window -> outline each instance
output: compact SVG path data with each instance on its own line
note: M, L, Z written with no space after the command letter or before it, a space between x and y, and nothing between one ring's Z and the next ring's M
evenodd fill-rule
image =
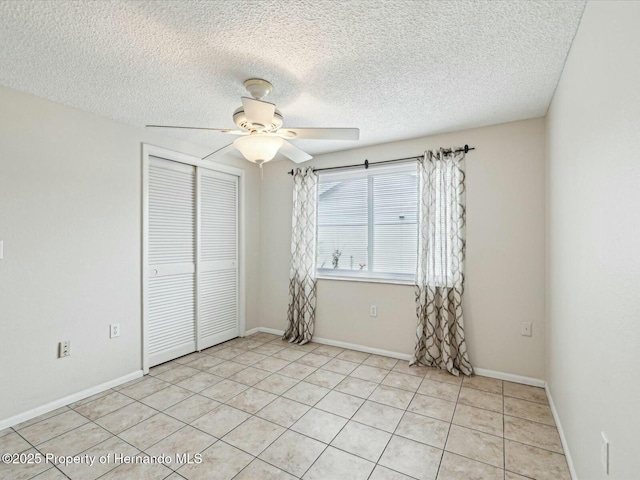
M371 170L320 174L319 178L317 238L317 276L390 280L395 281L414 281L417 262L417 199L418 193L417 168L414 163L391 167L377 167Z

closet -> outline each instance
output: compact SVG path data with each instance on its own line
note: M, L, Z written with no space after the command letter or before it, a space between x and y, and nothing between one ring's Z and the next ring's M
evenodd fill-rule
M202 350L240 335L239 293L239 176L205 167L149 155L147 165L145 258L147 279L143 289L145 317L146 365L150 367L192 352Z

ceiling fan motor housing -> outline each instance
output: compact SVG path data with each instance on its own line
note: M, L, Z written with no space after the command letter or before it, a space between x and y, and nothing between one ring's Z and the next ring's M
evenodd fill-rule
M244 109L243 107L238 107L233 114L233 120L236 125L241 128L249 131L270 132L277 130L283 126L283 116L276 108L274 115L270 124L268 125L254 124L247 121Z

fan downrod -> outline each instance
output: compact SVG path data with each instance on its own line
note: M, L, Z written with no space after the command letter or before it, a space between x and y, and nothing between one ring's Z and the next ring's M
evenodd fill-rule
M244 86L251 96L257 100L261 100L271 93L273 89L272 84L264 79L253 78L245 81Z

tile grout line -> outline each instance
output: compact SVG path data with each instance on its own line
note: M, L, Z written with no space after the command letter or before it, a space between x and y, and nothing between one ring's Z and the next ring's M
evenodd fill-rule
M503 415L502 416L502 430L503 436L502 440L503 448L503 469L504 467L503 475L506 480L506 471L507 466L506 457L506 443L505 436L506 432L505 427L505 411L504 388L504 383L502 386L503 393L502 400Z
M391 434L378 458L375 463L371 473L370 472L369 479L373 473L379 464L380 459L381 460L393 437L394 433L390 432ZM371 401L370 398L373 394L387 377L390 374L387 374L368 396L361 406L358 410L358 412L367 401ZM398 423L398 425L404 416L404 412L403 415ZM357 415L357 411L353 416ZM412 397L412 400L415 395L415 393ZM382 467L387 468L382 465ZM397 366L397 361L396 364ZM405 412L406 414L406 409ZM396 428L397 430L397 425ZM374 428L376 427L371 427ZM394 431L395 433L395 428Z
M317 403L319 403L322 399L318 400L318 402L316 402L316 405L317 405ZM337 437L337 435L340 433L336 434L336 436L334 436L334 439L335 439L335 437ZM160 440L157 442L156 443L158 443L163 440ZM310 408L315 408L315 405L313 407ZM325 394L325 396L328 395L328 393L327 394ZM415 392L414 395L412 396L413 399L413 396L415 396ZM330 390L330 391L333 391L333 389ZM372 394L369 395L369 398ZM405 412L408 411L405 409ZM273 402L269 402L269 404ZM170 406L166 408L170 408ZM252 414L252 416L256 414ZM267 405L265 405L265 408L268 404ZM226 442L224 442L224 440L223 440L224 443L226 443ZM135 448L137 449L137 447L134 447ZM232 397L232 398L235 398L235 397ZM351 419L348 419L348 421ZM231 432L228 432L227 434ZM280 436L278 436L278 439ZM334 447L334 448L337 448L337 447ZM346 452L346 453L349 453L349 452ZM229 401L232 399L228 400ZM273 401L275 401L275 399ZM184 428L184 426L182 428ZM396 430L398 429L396 428ZM396 433L394 432L394 434ZM222 440L221 438L220 440ZM265 449L269 447L267 447ZM185 399L182 399L185 400ZM355 412L354 415L355 415ZM151 418L151 417L148 417ZM346 423L345 426L346 426ZM308 437L311 438L311 437ZM249 452L246 452L249 453ZM377 462L376 465L377 465ZM323 397L323 398L325 398ZM272 443L274 443L272 442ZM328 445L330 445L328 444ZM133 447L133 445L132 446ZM380 385L380 384L379 384ZM156 393L157 393L157 392ZM372 400L371 400L372 401ZM264 407L263 407L264 408ZM248 413L248 412L247 413ZM357 413L357 412L356 412ZM259 417L260 418L260 417ZM344 418L344 417L343 417ZM244 422L243 422L244 423ZM186 425L185 425L186 426ZM344 427L343 428L344 428ZM175 432L174 432L175 433ZM275 441L275 440L274 441ZM145 452L146 453L146 452ZM257 457L256 457L257 458ZM362 458L362 457L361 458Z
M245 421L245 422L243 422L233 429L225 434L225 436L227 435L237 428L248 420L250 420L248 419L246 420ZM163 440L168 437L168 436L166 437L164 438L155 443L150 447L147 448L150 448L158 443L159 443ZM227 444L229 445L231 445L226 442L221 438L219 439L217 439L217 441L213 443L216 443L218 441L222 441ZM146 454L147 453L143 451L145 450L140 450L136 447L130 444L134 449L135 447L137 451L138 450ZM241 393L233 397L226 401L228 402L232 400L234 398L243 393L242 391ZM280 438L280 436L284 434L284 432L281 434L272 442L271 443L269 446L279 438ZM323 398L327 395L328 395L329 391L328 393L316 402L316 406L318 402L319 403L322 399ZM138 400L134 399L134 401L138 401L139 403L143 403L141 402L142 398L147 398L146 397L142 397L141 399ZM159 392L165 389L162 389L157 392L155 392L149 395L149 396ZM265 407L269 405L271 403L274 401L276 401L274 400L276 399L272 400L272 402L269 402L269 404L265 405ZM248 454L253 456L254 455L249 452L245 452ZM186 423L180 430L188 425ZM338 432L334 438L338 436L340 432ZM327 447L324 449L326 450L330 444L327 444ZM266 448L268 448L268 446L264 448L266 449L263 449L263 451L267 449ZM170 407L174 405L170 405L170 406L166 408L172 408ZM315 408L315 405L311 407L311 408ZM255 416L255 414L251 414L249 415ZM169 436L174 435L172 434L177 432L175 432L174 432L170 435ZM239 448L232 445L231 446L235 447L233 448ZM151 418L152 418L156 415L151 416L153 417L148 417ZM346 424L345 422L345 426L346 426L348 422L348 420ZM333 391L333 389L330 389L330 391ZM186 398L182 400L182 401L186 400ZM89 418L88 420L91 422L92 422ZM254 458L258 458L256 455ZM117 438L121 438L117 435L115 435L119 437ZM183 467L181 466L179 467L177 468L179 468ZM213 438L216 438L214 435ZM172 384L170 385L174 385L176 384ZM144 420L148 420L148 418L146 419ZM134 426L130 427L130 428L134 428L132 427ZM309 437L307 438L311 438L313 437ZM125 441L125 443L129 443L127 442ZM164 387L167 388L169 387ZM176 402L179 403L181 402ZM235 407L230 407L233 408ZM114 412L109 412L112 413ZM250 412L245 412L248 413ZM109 414L104 414L107 415ZM69 432L64 432L67 433ZM206 433L208 432L203 432ZM295 432L298 433L300 432ZM345 452L348 453L350 452ZM177 470L172 470L175 471ZM182 381L181 379L180 381ZM291 388L293 388L292 386ZM192 394L191 396L193 396ZM189 396L188 398L190 398ZM153 408L152 406L151 408ZM161 411L160 413L162 413ZM258 418L260 418L259 416ZM263 420L265 420L264 418ZM266 421L268 421L267 419ZM271 421L270 423L272 423ZM78 426L77 428L79 428ZM287 430L289 430L288 428ZM91 446L90 448L92 448ZM335 446L334 448L336 448ZM344 426L343 427L344 429ZM323 451L324 453L324 450Z
M446 438L443 447L443 451L439 465L436 474L436 480L440 472L440 468L442 467L442 462L444 458L445 452L447 452L446 448L453 423L462 390L463 381L461 381L458 390L458 395L457 395L454 409L448 429Z
M234 381L229 378L234 375L250 368L254 368L262 371L268 373L267 377L251 385L245 384L247 383L237 382L247 387L244 391L237 394L231 397L224 402L222 402L211 410L205 413L189 423L184 422L181 420L176 418L165 412L165 411L182 402L197 395L205 398L209 398L214 401L216 400L200 393L210 387L196 391L179 386L177 383L182 382L200 373L207 373L212 375L216 375L208 371L210 367L205 369L201 367L189 367L189 364L199 360L201 357L195 358L189 362L184 363L176 362L173 360L164 364L163 365L175 362L173 367L170 368L165 371L159 373L158 375L172 370L181 366L187 367L198 371L187 377L176 380L170 382L162 378L156 378L156 375L150 374L148 378L155 378L160 381L167 383L167 386L138 399L132 397L120 391L121 390L109 389L111 391L102 396L88 402L76 403L73 408L66 406L67 408L66 412L62 412L46 419L41 420L32 424L34 425L47 420L63 413L70 411L73 411L88 420L86 423L68 431L51 438L41 443L45 443L58 437L64 435L90 423L92 423L97 426L108 432L112 437L116 437L120 440L134 448L147 456L146 450L156 445L175 433L183 429L187 426L197 429L197 428L190 424L196 421L196 420L220 407L220 405L226 405L232 408L236 408L227 404L235 398L248 390L248 389L252 388L272 394L274 393L255 386L259 383L277 374L281 375L283 374L278 373L283 367L281 369L274 371L267 370L254 366L257 363L269 357L276 358L289 362L287 365L295 363L312 367L314 370L306 376L301 379L287 376L289 378L293 378L297 383L279 394L274 394L276 397L265 405L260 408L256 413L244 412L251 416L224 435L227 435L242 425L247 421L254 417L256 417L273 424L282 427L282 426L261 417L257 417L257 413L258 413L279 398L288 398L283 396L283 395L296 386L303 382L308 383L312 385L316 385L305 381L308 377L314 374L320 370L336 373L345 377L339 382L331 388L319 399L315 402L313 406L305 405L309 407L309 411L314 408L324 412L325 410L316 406L330 393L335 392L342 393L349 396L350 394L336 390L335 390L343 380L350 378L354 378L365 381L371 382L377 384L371 392L365 397L354 396L364 401L353 414L349 418L338 415L341 418L346 419L346 422L340 429L325 446L323 450L305 472L312 468L320 457L326 452L329 446L346 453L368 461L374 464L372 471L369 476L371 476L378 465L382 466L379 462L387 448L394 435L403 438L408 438L398 434L397 433L400 424L409 410L408 409L418 393L419 387L414 390L407 390L398 386L384 385L383 383L390 373L395 373L403 375L409 375L416 378L420 378L420 384L421 386L425 379L447 384L453 384L450 382L442 382L438 379L428 377L428 371L424 376L407 374L399 370L394 370L400 362L397 362L389 369L374 365L365 365L366 360L374 355L368 355L360 361L353 362L352 360L341 359L337 358L344 353L350 351L347 349L343 349L332 357L325 355L329 360L323 364L317 367L314 365L310 365L303 362L299 362L300 359L321 347L318 346L310 350L300 349L304 354L294 360L283 359L274 355L277 353L288 347L285 347L275 352L268 354L264 354L260 353L260 355L264 355L266 357L249 364L241 364L245 367L243 369L227 377L220 377L224 380L219 381L227 380ZM378 461L372 462L369 460L330 444L340 435L343 430L350 422L361 423L353 419L358 412L367 401L394 408L398 408L398 407L381 403L371 399L372 395L376 392L381 385L393 388L398 388L401 390L411 392L411 398L405 408L402 408L403 414L395 428L377 460ZM106 429L84 415L76 411L75 408L79 408L82 406L98 400L104 396L111 394L112 393L121 393L131 399L133 401L129 405L136 403L147 406L149 408L153 409L156 413L149 417L131 426L124 430L125 431L136 426L145 421L156 416L159 413L164 413L164 415L171 417L183 424L176 432L173 432L159 440L152 445L143 450L136 447L127 442L123 439L119 437L119 434L115 434ZM180 399L179 401L168 406L163 411L142 402L143 399L161 392L170 386L175 386L179 388L190 392L190 396ZM367 366L378 369L385 370L386 372L383 378L379 382L357 377L350 375L361 366ZM347 375L324 368L323 367L332 360L340 360L354 363L358 365ZM233 362L233 358L242 355L247 352L250 352L256 349L269 344L278 342L281 340L277 339L267 342L260 342L260 345L251 349L246 349L240 348L244 345L242 343L238 348L231 345L224 348L216 350L217 351L229 348L236 348L239 350L245 350L244 352L229 358L217 357L214 351L210 354L204 351L200 352L205 355L212 356L221 361L217 365L227 362ZM253 457L247 466L256 459L285 433L289 430L291 431L312 439L318 441L318 440L290 429L288 426L284 431L273 440L262 450L258 456L245 452ZM466 405L462 403L459 403L462 387L471 388L475 390L487 393L493 393L493 392L476 388L473 386L464 385L464 383L459 384L458 396L455 403L454 414L458 404ZM449 422L448 430L438 468L440 468L442 463L443 458L450 431L453 424L453 415ZM505 419L504 406L505 396L503 391L502 397L503 409L503 463L505 459L504 456L506 455L504 446L507 438L504 435ZM10 429L24 439L27 444L39 451L39 449L28 441L16 430L12 426ZM545 405L544 403L532 401L530 400L518 397L509 397L538 404ZM208 448L219 440L228 445L231 445L225 441L214 436L211 437L217 440L207 447ZM125 407L121 407L100 417L99 416L96 420L112 413L114 413ZM446 400L439 397L434 397L430 395L425 395L431 398L436 398L440 400ZM410 412L429 418L434 418L415 412ZM540 422L536 422L525 418L524 420L545 425ZM143 379L129 386L134 386L141 381L144 381L144 377ZM535 448L540 448L544 450L544 448L533 445L530 445ZM472 405L467 405L476 408L483 408ZM433 448L438 448L425 443L424 445L428 445ZM471 430L476 430L469 427L461 427L464 428L468 428ZM327 413L334 415L334 413L326 411ZM371 428L376 428L369 425L366 425ZM178 471L172 469L168 468L174 472ZM274 465L275 469L280 467ZM326 388L324 385L317 385ZM299 403L295 400L287 399ZM32 426L31 424L24 429ZM245 451L239 448L239 450L244 452ZM116 468L120 465L117 465L113 468ZM291 349L298 350L297 348L293 348ZM295 425L295 421L291 426ZM529 444L524 443L524 445L529 445ZM94 446L83 451L88 450ZM242 411L244 410L238 409L238 410ZM548 426L552 427L554 426L548 425ZM239 447L231 446L235 448ZM422 444L422 442L417 442ZM477 461L479 460L471 459ZM178 469L182 467L181 465ZM214 386L215 384L210 385ZM205 433L210 434L203 431Z
M107 441L111 440L111 438L109 438L95 444L91 446L84 450L83 450L75 455L76 456L80 456L84 454L91 449ZM58 464L52 464L57 470L61 471L61 473L66 476L64 477L70 478L64 471L59 468ZM118 465L114 464L114 467L110 469L102 475L96 478L99 478L103 476L121 465ZM45 455L41 450L36 447L35 448L43 455ZM132 445L129 444L131 447L139 451L139 449L138 449ZM63 434L56 436L58 437L53 437L51 440L54 438L58 438L60 436L65 434L63 432ZM120 438L115 435L112 434L113 437L117 437L118 439ZM90 421L89 421L88 423L95 423ZM87 424L87 423L84 424L80 426L83 426ZM46 441L46 442L42 442L44 443L48 442L49 440ZM36 477L32 477L30 478L34 478ZM120 439L120 440L125 441L121 439ZM64 432L67 433L69 432ZM129 442L124 442L127 443Z
M145 421L154 417L163 412L156 409L140 402L137 400L127 396L126 394L122 394L133 400L130 404L126 405L95 419L97 420L112 413L114 413L123 408L136 402L146 406L156 411L156 413L132 425L123 431L116 434L112 432L104 427L98 424L84 415L78 412L71 408L69 408L69 411L73 411L87 420L87 422L72 429L45 440L38 445L43 445L43 444L60 437L64 435L74 431L84 426L89 424L93 424L110 434L112 438L108 438L89 447L75 455L80 455L84 454L89 450L115 437L119 440L129 445L137 451L142 452L142 450L136 447L120 437L119 435L125 431L136 426ZM29 443L31 444L33 448L43 455L45 455L38 446L33 445L25 439ZM105 474L116 468L121 465L116 465ZM59 470L58 464L51 464ZM58 415L41 420L45 421ZM62 470L61 472L68 477ZM67 413L66 411L61 413Z
M493 393L493 392L476 388L473 386L468 386L465 388L472 388L472 389L487 393ZM366 400L370 401L375 402L375 400L370 400L370 398L373 393L373 392L366 398L365 402ZM461 389L463 385L461 382L458 396L458 400L460 395ZM392 369L393 370L388 370L388 372L386 376L385 374L385 378L390 373L396 371ZM504 404L504 397L505 397L504 393L501 395L502 399L502 400ZM436 379L429 378L429 380L434 381L438 381L440 380ZM411 398L414 398L417 392L418 391L414 392L413 393L413 397ZM451 428L452 422L449 422L449 429ZM322 367L321 365L320 367L316 367L316 370L321 369ZM363 365L365 360L361 362L358 364ZM298 359L294 360L294 362L298 360L303 357L299 357ZM374 382L379 384L377 386L382 385L382 383ZM337 358L340 354L337 355L332 358ZM476 430L482 433L485 433L486 435L486 432L482 432L483 431ZM305 379L300 380L300 382L305 380L307 377L303 378ZM474 430L476 429L474 429L467 427L461 427L464 428L468 428ZM449 382L439 382L442 383L447 383L452 384ZM503 419L504 417L504 406L503 408ZM426 376L421 379L423 380L428 377L426 377ZM475 408L482 408L480 407L472 406ZM355 421L355 420L348 419L350 420L348 421ZM319 400L316 404L320 402L322 400ZM503 435L503 442L505 437ZM479 460L471 459L472 460L478 461ZM332 391L336 388L334 387L335 388L331 389ZM458 402L458 401L456 401L456 406ZM311 408L315 408L315 404L314 406ZM493 466L495 469L495 466L494 465L490 465ZM517 397L511 397L514 398L519 398ZM351 376L350 374L346 376ZM358 422L356 420L356 423L360 423ZM393 434L395 435L395 430ZM400 372L395 372L398 373L402 373ZM535 403L539 403L537 402L532 402ZM538 448L540 447L535 447L535 446L533 447ZM379 368L381 367L377 367L375 368ZM525 400L527 399L523 399L521 400ZM466 404L462 404L460 405L464 405ZM405 408L405 412L407 411ZM430 417L428 418L432 418L434 417ZM362 458L364 457L360 457L358 458ZM378 465L377 461L376 464L377 465ZM485 462L481 462L479 463L483 463ZM311 353L311 350L310 352L307 353ZM384 381L384 380L385 379L381 380ZM356 378L358 377L353 377ZM434 397L437 398L439 397ZM384 405L386 404L381 404ZM397 431L397 426L396 429ZM503 431L504 433L504 428ZM407 437L402 437L405 438ZM333 447L336 448L338 447ZM386 451L386 446L385 449ZM486 464L489 465L491 464ZM312 373L314 373L313 371ZM396 386L395 388L397 388ZM377 401L376 403L378 403ZM470 404L469 406L471 406ZM491 411L490 409L489 411ZM525 420L527 420L526 418ZM374 426L373 428L375 428ZM399 436L401 436L400 434ZM348 451L347 453L349 453ZM468 456L467 458L469 458ZM386 466L385 468L387 468ZM377 390L377 387L376 388ZM375 393L375 390L374 391ZM356 412L357 414L357 411ZM354 415L355 417L355 414ZM504 420L503 421L504 423ZM337 438L337 435L336 436ZM335 440L335 437L334 438ZM384 454L384 451L383 452Z
M342 431L356 414L364 404L366 402L366 398L365 400L351 417L347 418L345 423L340 429L332 438L329 442L330 443L325 443L318 440L303 433L295 431L296 430L291 430L291 427L287 427L284 432L271 442L268 446L263 449L260 453L261 454L265 451L283 435L288 431L298 434L319 442L325 444L325 447L323 450L307 469L303 474L303 476L308 472L329 447L331 446L336 449L352 455L351 453L341 449L330 444L340 435ZM314 405L310 406L310 409L301 417L300 418L304 417L311 409L317 408L318 410L323 411L325 411L321 409L316 407L319 403L335 389L335 385L333 388L329 389L329 392L328 392L319 399L318 400ZM302 382L311 375L317 371L322 367L315 367L316 369L307 376L300 380L299 381L297 385ZM278 397L286 398L287 397L282 397L282 395L287 392L286 391ZM377 463L372 462L370 463L374 463L374 469L377 464ZM362 458L370 462L369 460L363 458L358 456L358 458ZM325 412L334 415L332 412ZM261 460L267 463L270 463L265 460ZM341 417L339 418L346 418L341 416L337 415L335 415ZM287 391L291 390L290 389L295 387L295 385L288 390ZM258 456L255 456L255 458L259 458L259 454ZM268 404L273 403L274 402L275 398L273 401ZM335 358L341 354L337 354ZM298 422L294 422L295 423L290 426L296 425L294 424ZM362 362L358 365L362 365L363 363ZM346 378L350 375L346 375L345 378ZM276 468L279 468L274 465L272 465ZM337 372L331 372L334 373L339 373ZM249 420L248 418L245 422ZM295 362L295 360L292 362L291 363ZM364 362L366 359L362 361ZM307 405L305 404L305 406L309 406ZM341 381L344 380L343 378ZM266 405L265 407L262 408L266 408ZM267 421L269 420L264 419ZM307 352L310 353L312 352ZM330 370L325 370L328 371ZM342 375L344 374L339 374ZM386 379L386 374L385 377ZM356 378L358 377L353 377ZM336 386L338 385L337 383ZM322 387L325 388L327 387ZM342 392L337 392L340 393ZM359 398L361 397L356 397ZM262 417L257 417L260 418ZM239 424L238 427L240 426ZM245 452L248 453L250 452Z

